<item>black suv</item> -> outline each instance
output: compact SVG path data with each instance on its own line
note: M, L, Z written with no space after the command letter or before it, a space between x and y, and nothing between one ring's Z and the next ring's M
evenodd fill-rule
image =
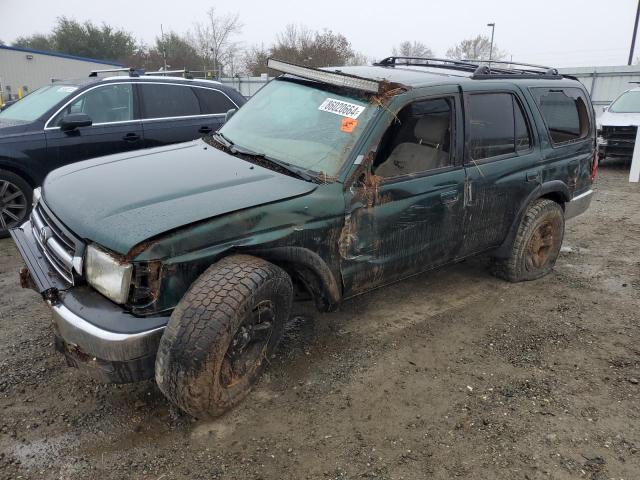
M57 345L71 363L105 380L123 382L155 377L160 389L174 405L196 416L217 416L240 401L259 377L280 340L294 298L312 298L320 310L334 310L343 300L413 275L483 253L491 254L495 274L511 282L537 279L551 271L560 252L566 220L583 213L590 205L597 165L593 108L583 85L552 70L485 67L469 63L428 59L390 58L376 65L322 70L271 60L270 67L286 73L261 88L215 135L184 144L81 162L53 171L35 193L36 203L29 221L10 231L28 267L21 269L21 283L38 291L52 308Z
M8 235L8 229L25 221L30 209L33 188L41 184L46 175L52 170L66 164L99 156L187 141L214 132L223 124L226 112L238 108L245 103L244 97L235 90L213 81L188 79L163 75L146 75L130 70L128 75L99 77L96 72L83 80L61 81L39 89L0 112L0 238Z

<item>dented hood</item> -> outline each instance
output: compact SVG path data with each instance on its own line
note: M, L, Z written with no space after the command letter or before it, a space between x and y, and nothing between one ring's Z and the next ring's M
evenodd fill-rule
M317 185L266 169L218 150L199 139L194 142L103 157L73 164L53 171L44 181L42 193L45 203L64 224L81 238L95 242L116 252L126 254L136 244L168 231L196 222L246 208L302 195L311 192Z

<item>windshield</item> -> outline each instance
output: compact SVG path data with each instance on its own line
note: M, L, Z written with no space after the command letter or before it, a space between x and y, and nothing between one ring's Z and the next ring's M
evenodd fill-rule
M301 168L336 176L355 142L376 110L375 106L357 96L346 96L327 89L322 84L301 83L285 79L278 79L269 83L235 114L221 130L224 137L241 148L273 158Z
M611 106L608 110L615 113L640 113L640 91L628 91L620 96Z
M52 85L38 89L12 105L0 113L0 119L16 120L21 121L33 121L39 118L54 106L74 92L79 87L67 85Z

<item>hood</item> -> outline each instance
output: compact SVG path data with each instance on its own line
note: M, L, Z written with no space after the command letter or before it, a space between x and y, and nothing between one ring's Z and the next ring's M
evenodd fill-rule
M603 126L631 126L640 125L640 113L617 113L609 111L605 111L597 120L598 128L600 128Z
M200 140L183 144L138 151L134 153L113 155L77 163L53 171L45 180L42 191L43 200L56 216L72 231L81 238L93 241L118 253L125 254L137 244L165 232L196 222L242 209L306 194L314 190L317 185L269 170L226 153Z
M28 128L32 122L8 119L0 119L0 137L7 135L9 135L21 133L28 129Z

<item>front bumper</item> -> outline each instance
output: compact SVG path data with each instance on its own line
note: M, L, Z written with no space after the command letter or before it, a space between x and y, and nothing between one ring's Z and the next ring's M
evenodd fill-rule
M52 322L56 337L56 347L66 355L69 364L80 368L99 380L118 383L137 381L153 377L155 357L161 336L169 316L135 317L101 295L87 285L70 286L60 277L42 254L33 236L30 223L26 222L20 227L12 230L11 234L26 264L20 275L22 287L29 287L41 294L52 310Z
M565 219L569 219L577 216L585 212L589 207L591 203L593 197L594 191L591 189L587 191L573 197L571 201L565 203Z

